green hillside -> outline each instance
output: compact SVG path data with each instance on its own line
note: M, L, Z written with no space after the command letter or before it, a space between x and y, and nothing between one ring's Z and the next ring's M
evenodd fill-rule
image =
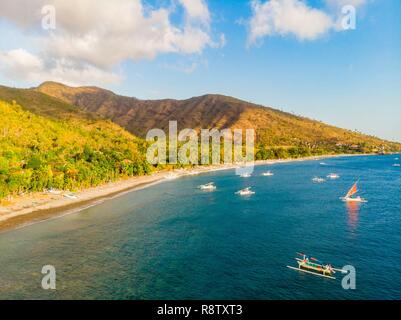
M254 129L256 133L257 153L257 159L282 158L289 158L312 155L348 153L371 153L381 151L394 152L401 151L401 144L388 141L372 136L353 131L335 127L321 122L252 103L223 95L211 94L184 100L141 100L134 98L116 95L111 91L95 87L70 87L56 82L46 82L33 90L35 90L79 107L86 112L93 112L111 120L139 137L145 137L147 132L153 128L160 128L167 132L169 121L178 121L178 129L191 128L197 130L208 128Z
M94 186L121 178L149 173L150 168L144 158L146 147L143 140L135 137L110 121L81 119L72 107L64 112L70 115L68 120L59 120L44 117L25 110L15 103L7 103L0 100L0 198L10 194L25 192L40 191L49 188L67 189L71 190ZM46 112L51 109L47 107Z
M222 128L256 129L256 159L296 158L314 155L349 153L373 153L384 149L389 152L401 152L401 144L383 140L378 138L331 126L323 123L243 101L234 98L217 95L208 95L185 100L139 100L134 98L122 97L104 89L92 87L73 88L54 83L47 83L36 89L17 89L0 86L0 198L15 193L41 191L48 188L72 190L95 186L125 177L146 174L153 169L145 160L147 143L142 138L150 128L158 127L167 131L169 120L178 120L179 128Z
M83 111L77 106L64 102L61 100L40 92L29 89L22 89L12 88L4 86L0 86L0 100L2 100L11 103L14 101L28 111L30 111L35 114L56 119L98 119L101 117L97 114Z

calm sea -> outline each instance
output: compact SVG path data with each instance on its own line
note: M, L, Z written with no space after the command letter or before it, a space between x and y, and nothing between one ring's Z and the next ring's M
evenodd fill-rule
M324 166L318 160L256 167L252 178L240 178L231 170L186 177L127 194L80 212L13 231L0 234L0 298L7 299L269 299L401 299L401 168L391 166L398 161L394 155L324 159ZM356 290L343 290L340 274L335 281L289 270L285 265L295 265L296 252L303 252L339 267L352 264L356 269ZM370 201L359 206L348 206L339 200L358 178L361 194ZM49 291L41 289L41 270L43 265L52 265L56 268L57 290ZM315 176L323 177L332 172L338 173L342 178L315 185L311 180ZM248 198L237 196L234 192L251 185L256 194ZM218 189L214 192L202 192L196 186L213 181ZM261 172L271 170L276 174L272 177L262 177Z

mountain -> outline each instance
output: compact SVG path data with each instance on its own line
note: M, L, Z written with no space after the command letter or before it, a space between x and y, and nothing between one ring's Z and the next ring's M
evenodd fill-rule
M171 99L159 100L141 100L134 98L117 95L110 91L95 87L70 87L56 82L46 82L33 90L56 98L66 103L77 106L86 112L90 112L109 119L125 128L132 133L144 138L149 129L158 128L167 131L169 120L177 120L179 129L188 128L196 129L207 128L243 128L252 128L256 130L258 144L261 149L269 147L280 148L284 150L291 148L300 148L304 150L303 156L311 150L312 154L330 153L367 152L375 152L384 146L389 151L397 151L401 150L400 144L382 140L375 137L362 134L328 125L324 123L230 97L219 95L206 95L185 100L175 100ZM280 157L276 153L275 157ZM270 156L266 155L261 158Z
M33 92L22 91L17 97L13 96L13 102L9 103L2 100L5 92L9 94L19 92L1 89L0 94L0 117L0 199L10 195L53 188L73 190L96 186L111 181L126 177L147 174L151 169L145 158L146 150L146 144L143 139L137 138L119 126L108 120L94 119L87 118L85 113L72 106L59 101L54 104L47 105L53 98ZM47 113L53 110L61 113L46 116L35 114L27 109L35 110L39 114ZM24 107L17 104L15 100L24 101ZM33 100L24 100L30 95ZM35 104L43 101L43 110L40 104Z
M285 158L324 154L369 152L378 151L383 147L388 151L401 151L401 145L358 133L334 127L323 123L229 97L218 95L207 95L184 100L142 100L117 95L110 91L94 87L83 87L75 88L52 82L47 82L36 88L19 89L0 86L0 199L7 195L53 188L74 190L98 185L121 178L149 173L152 169L145 159L147 144L143 138L149 129L155 128L168 129L168 120L177 120L180 128L243 128L255 128L257 136L256 159Z
M60 120L73 119L100 119L101 117L94 113L85 112L79 107L35 90L29 89L12 88L0 85L0 99L7 102L11 103L14 101L19 105L23 106L24 109L38 115Z

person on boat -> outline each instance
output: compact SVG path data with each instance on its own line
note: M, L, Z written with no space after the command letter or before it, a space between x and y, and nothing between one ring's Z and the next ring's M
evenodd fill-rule
M326 265L325 264L324 269L325 274L326 272L330 274L331 274L333 270L330 264Z

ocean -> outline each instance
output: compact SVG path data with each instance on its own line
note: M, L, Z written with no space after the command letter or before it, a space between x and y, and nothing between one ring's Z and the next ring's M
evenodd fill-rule
M129 193L76 213L0 234L0 299L401 299L401 167L393 167L396 155L345 157L257 166L251 178L239 178L233 170L219 171L167 181L145 189ZM347 290L342 287L342 274L336 273L337 280L323 278L288 269L287 265L296 266L297 252L305 253L340 268L349 264L356 269L356 288ZM359 179L360 194L369 201L359 205L348 205L339 199ZM56 271L56 290L45 290L40 286L43 276L41 272L43 265L53 265ZM319 184L311 182L314 176L324 177L333 171L342 177ZM201 191L197 186L213 181L218 189L213 192ZM256 192L250 197L241 197L234 192L249 186ZM261 172L271 170L275 176L263 177Z

